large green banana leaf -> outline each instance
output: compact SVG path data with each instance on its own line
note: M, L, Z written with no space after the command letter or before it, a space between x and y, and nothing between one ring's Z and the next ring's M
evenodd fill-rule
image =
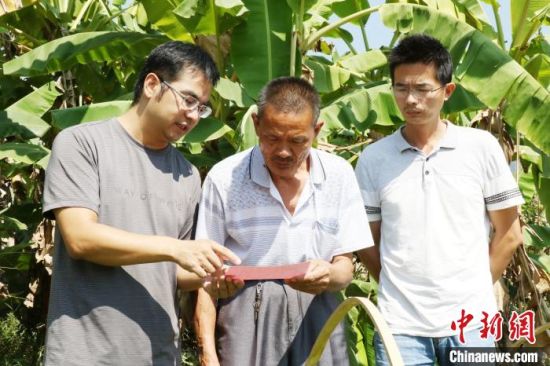
M176 8L178 2L171 0L139 0L145 10L148 19L153 25L157 29L170 38L175 40L186 41L192 41L192 37L173 12Z
M84 64L91 62L100 62L118 60L123 56L128 60L131 56L142 59L156 46L166 41L166 37L159 35L146 34L135 32L107 32L89 32L76 34L60 38L38 47L14 59L3 64L4 74L13 74L31 76L50 73L68 69L77 63Z
M394 100L389 84L385 83L375 83L372 85L349 92L328 105L321 109L320 119L325 122L319 138L323 139L333 130L350 129L354 127L360 131L364 131L375 124L382 126L391 126L401 123L403 119Z
M43 136L51 126L40 117L44 114L52 107L57 97L61 94L55 87L55 82L52 81L35 90L0 112L0 137L12 136L16 135L24 137Z
M72 108L53 110L52 113L52 125L58 129L62 129L81 123L96 121L116 117L122 114L130 107L131 101L112 101L110 102L98 103Z
M256 96L262 87L269 81L279 76L289 75L290 69L290 47L292 24L292 14L291 10L285 1L257 0L244 0L245 6L250 10L246 21L236 26L233 32L231 58L240 81L249 95Z
M206 1L196 0L187 0L182 2L173 12L178 16L180 21L190 33L194 34L215 35L219 35L228 30L242 21L242 16L248 11L241 0L210 0Z
M510 8L511 12L512 38L512 48L519 46L533 33L530 30L534 15L539 11L549 4L548 0L511 0Z
M41 146L28 143L23 143L11 142L9 143L0 144L0 159L4 159L7 158L11 159L16 163L28 165L34 164L38 162L49 154L49 150Z

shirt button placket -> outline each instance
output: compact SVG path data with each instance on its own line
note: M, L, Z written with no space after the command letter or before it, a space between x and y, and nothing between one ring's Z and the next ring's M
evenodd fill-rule
M424 185L428 184L432 181L431 176L433 175L431 171L431 167L429 163L430 158L429 157L423 159L423 179Z

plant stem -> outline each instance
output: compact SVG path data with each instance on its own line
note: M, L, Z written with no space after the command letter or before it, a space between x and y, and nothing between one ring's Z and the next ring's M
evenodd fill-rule
M94 0L88 0L82 7L77 16L73 22L70 28L70 31L72 31L76 30L76 28L81 21L89 7L93 1Z
M351 21L368 15L379 10L382 5L373 7L359 11L348 16L340 19L337 21L319 30L309 37L307 41L306 40L306 45L302 51L309 50L323 35L332 30L338 28L342 25Z
M357 55L357 51L356 50L353 46L351 42L348 41L342 37L342 41L344 41L350 50L353 54Z
M499 4L495 1L491 1L491 4L495 19L497 27L499 44L504 51L505 49L504 33L503 31L502 24L499 12Z
M398 39L399 39L400 33L399 31L396 31L393 36L391 41L390 42L389 47L390 49L393 48Z
M221 46L220 33L218 13L215 4L215 0L210 0L210 5L214 14L214 20L216 43L216 48L218 63L219 72L221 77L225 77L225 69L224 58ZM218 106L216 116L225 124L225 107L224 103L225 101L221 96L218 99Z
M304 12L305 0L301 0L300 5L300 9L299 14L295 14L295 24L293 25L293 29L291 38L290 71L290 76L296 76L296 52L297 46L299 39L301 42L301 35L303 35L303 16Z
M225 75L225 68L223 55L220 38L219 22L218 13L215 4L215 0L211 0L210 2L210 6L212 7L214 13L215 25L214 23L215 28L215 32L217 49L217 55L219 64L218 66L220 70L220 74L223 78Z
M295 76L295 67L296 59L295 61L296 55L295 57L296 51L297 32L295 24L293 25L291 41L290 58L290 71L289 75L291 76Z
M102 5L103 9L106 11L110 18L112 15L112 14L109 8L105 2L104 0L99 0L100 5Z
M361 28L361 32L365 47L365 51L367 51L370 49L366 32L365 30L366 22L364 24L362 21Z

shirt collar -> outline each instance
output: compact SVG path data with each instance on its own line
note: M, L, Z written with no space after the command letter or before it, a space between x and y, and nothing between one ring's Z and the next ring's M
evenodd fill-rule
M453 149L457 147L458 133L458 128L452 123L448 121L445 121L445 122L447 126L446 132L442 139L441 138L439 146L443 148L448 148Z
M271 178L268 170L266 166L264 158L258 145L256 145L252 150L250 154L249 170L250 172L250 179L262 186L268 188L270 187ZM322 184L326 179L325 167L320 155L316 149L312 148L311 147L309 156L310 162L310 175L311 181L315 184Z
M453 123L446 121L443 122L446 123L447 127L444 135L438 144L439 148L447 148L452 149L456 148L457 144L457 127ZM407 150L415 150L415 148L406 141L402 133L402 129L406 126L403 125L396 131L393 134L395 141L395 145L401 153Z

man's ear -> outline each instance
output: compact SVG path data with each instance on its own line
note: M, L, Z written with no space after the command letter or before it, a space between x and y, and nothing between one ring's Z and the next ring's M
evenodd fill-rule
M142 94L148 98L150 99L156 96L158 96L161 91L162 87L161 81L159 79L154 73L150 73L146 75L146 76L143 83L143 90Z
M259 130L260 120L257 114L255 112L251 114L251 116L253 121L256 134L259 138Z
M444 89L445 93L445 100L448 100L451 96L456 88L456 84L451 82L446 85Z
M316 138L324 125L324 121L318 120L314 127L315 136Z

